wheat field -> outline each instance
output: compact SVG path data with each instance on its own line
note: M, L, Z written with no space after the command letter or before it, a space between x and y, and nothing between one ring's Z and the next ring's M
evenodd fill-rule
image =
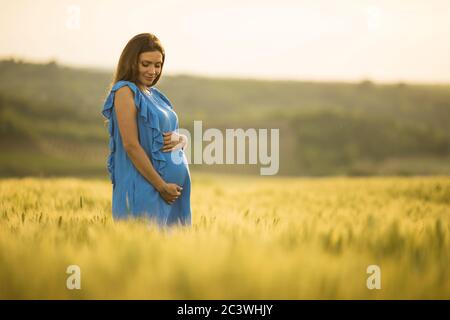
M111 185L108 180L67 178L17 178L0 180L0 299L315 299L450 299L450 177L307 178L251 177L194 173L192 177L192 227L176 227L161 229L144 221L129 221L113 222L111 216ZM69 265L79 266L81 289L70 290L66 285ZM381 289L371 289L367 287L369 265L380 266Z

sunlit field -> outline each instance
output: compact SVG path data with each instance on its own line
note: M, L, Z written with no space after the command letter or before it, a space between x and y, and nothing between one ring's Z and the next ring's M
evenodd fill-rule
M273 178L196 174L192 176L193 187L192 200L193 226L162 229L142 221L113 222L111 216L111 183L107 180L84 180L72 178L43 179L33 178L0 180L0 299L52 298L63 299L364 299L450 298L450 177L386 178ZM81 289L69 290L66 285L68 265L79 265L81 272ZM369 290L366 283L369 276L366 268L375 264L381 269L381 289Z

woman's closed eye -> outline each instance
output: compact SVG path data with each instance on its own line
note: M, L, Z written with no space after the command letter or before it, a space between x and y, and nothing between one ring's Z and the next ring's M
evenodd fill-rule
M150 66L150 64L142 63L143 68L144 67L146 67ZM159 68L162 66L160 65L155 65L155 68Z

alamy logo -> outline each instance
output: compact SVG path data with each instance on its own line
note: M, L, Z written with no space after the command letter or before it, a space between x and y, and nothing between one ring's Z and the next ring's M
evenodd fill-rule
M366 285L369 290L377 289L381 289L381 270L379 266L377 265L369 265L366 270L367 274L371 275L367 278Z
M67 289L72 290L76 289L79 290L81 289L81 270L79 266L77 265L69 265L66 270L66 273L71 275L67 278L66 283L66 285Z
M66 7L67 18L66 21L66 27L70 30L80 30L81 28L81 10L80 6L76 5L70 5Z
M245 130L240 128L234 129L226 129L224 135L221 130L214 128L209 128L203 132L202 121L194 121L194 130L192 138L190 131L186 129L180 128L177 133L188 136L188 141L194 141L186 146L185 152L188 163L213 165L214 164L259 164L265 166L260 168L260 175L274 175L278 173L279 167L279 129L270 129L270 135L267 129L256 129L252 128ZM172 160L176 163L180 163L184 160L176 151L172 155ZM204 149L203 142L209 142ZM269 135L270 137L270 153L269 150ZM193 150L193 163L192 160L192 148ZM248 160L246 156L248 151ZM248 149L246 147L248 141Z

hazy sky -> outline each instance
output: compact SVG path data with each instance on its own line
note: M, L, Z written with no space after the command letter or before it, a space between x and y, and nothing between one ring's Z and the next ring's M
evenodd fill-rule
M367 78L385 82L401 81L416 82L450 82L450 0L291 0L268 1L260 0L132 0L124 1L102 0L16 0L2 3L0 15L0 58L13 56L36 61L55 59L61 63L80 66L93 66L113 69L126 42L137 33L152 32L160 38L166 50L165 73L187 73L214 76L225 76L276 79L336 80L359 80Z

